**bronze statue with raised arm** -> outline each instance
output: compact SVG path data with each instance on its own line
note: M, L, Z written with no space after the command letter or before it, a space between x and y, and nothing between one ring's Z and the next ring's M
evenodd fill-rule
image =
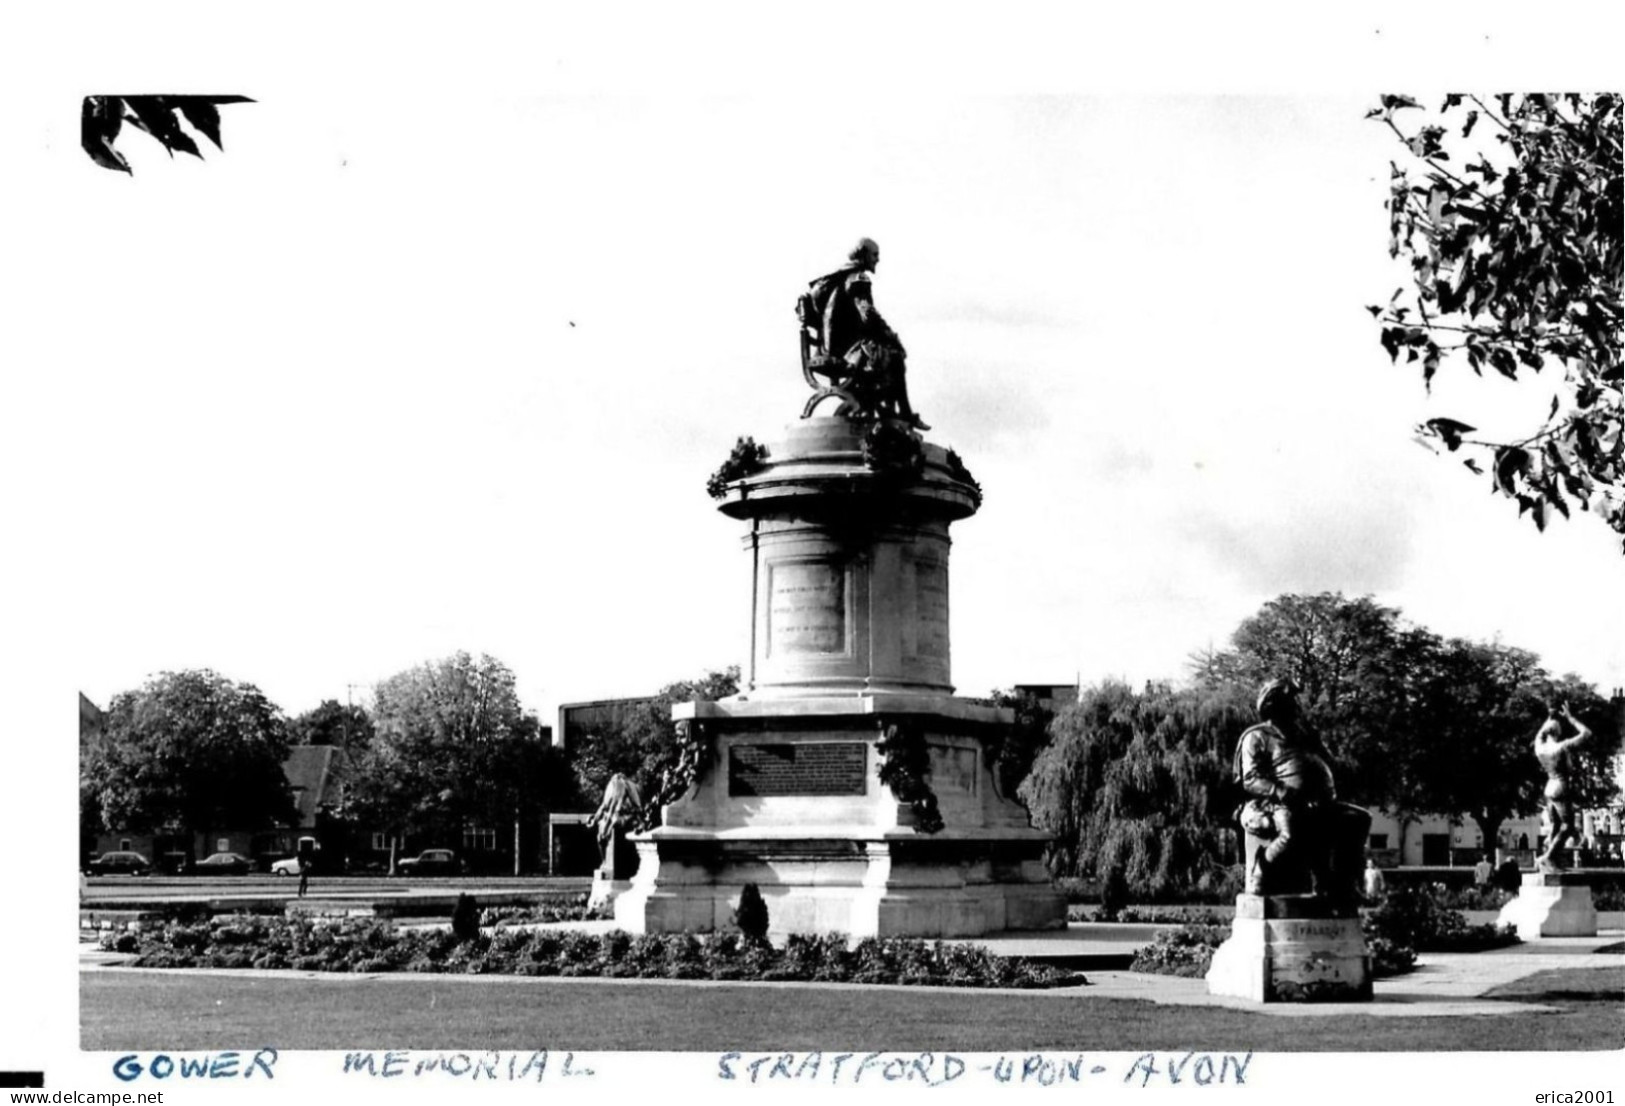
M1564 844L1579 841L1579 828L1572 794L1577 784L1578 767L1573 750L1590 739L1591 730L1575 717L1566 702L1549 707L1548 717L1538 730L1534 742L1534 754L1548 778L1544 791L1548 829L1548 845L1536 860L1539 870L1549 872L1558 868L1557 852ZM1575 735L1564 740L1562 723L1565 719L1574 729Z

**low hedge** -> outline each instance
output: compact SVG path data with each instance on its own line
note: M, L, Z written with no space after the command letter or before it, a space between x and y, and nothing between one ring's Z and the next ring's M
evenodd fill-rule
M618 930L601 935L562 930L502 929L464 941L446 930L400 930L387 921L360 919L329 922L273 917L238 917L106 937L102 947L136 954L135 966L285 969L361 973L403 972L546 976L878 983L968 987L1044 988L1085 983L1079 973L992 954L985 947L908 939L863 939L850 947L845 935L791 936L782 950L735 934L634 936Z

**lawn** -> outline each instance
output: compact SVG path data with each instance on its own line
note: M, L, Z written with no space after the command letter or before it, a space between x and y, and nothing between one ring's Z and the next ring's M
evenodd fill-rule
M1215 1007L1161 1006L1148 1002L1090 997L1085 990L1016 994L945 990L626 982L592 980L421 976L266 978L191 973L102 971L81 973L81 1046L93 1050L193 1050L271 1047L300 1050L430 1048L723 1051L809 1050L992 1051L1020 1049L1302 1051L1613 1050L1625 1043L1625 1007L1586 996L1608 997L1612 978L1599 988L1566 977L1540 983L1538 999L1560 1008L1557 1013L1467 1017L1283 1017Z

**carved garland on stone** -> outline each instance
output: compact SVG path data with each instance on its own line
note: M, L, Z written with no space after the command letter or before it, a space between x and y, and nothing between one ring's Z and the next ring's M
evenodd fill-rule
M929 783L930 767L929 753L923 732L917 725L905 722L893 723L882 719L879 723L881 735L876 747L882 758L878 774L882 783L889 787L898 800L909 803L914 814L916 828L927 834L935 834L945 828L936 797Z
M708 480L707 491L711 498L719 499L724 496L730 483L750 476L764 468L769 451L749 436L739 438L729 456Z
M677 760L662 771L658 794L642 808L639 830L646 831L660 826L664 808L692 795L711 765L713 748L710 736L701 722L681 720L675 723Z
M917 475L924 467L924 453L919 436L893 420L877 419L868 426L862 441L862 451L865 464L878 473L905 475Z
M973 502L978 509L982 505L983 495L981 486L974 478L956 451L950 448L946 452L946 465L951 475L957 480L971 488Z

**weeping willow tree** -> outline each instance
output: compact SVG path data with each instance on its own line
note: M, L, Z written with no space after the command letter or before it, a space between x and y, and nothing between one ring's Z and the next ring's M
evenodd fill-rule
M1092 877L1101 882L1103 900L1109 904L1133 896L1169 901L1214 893L1229 879L1232 844L1228 823L1237 801L1231 781L1231 755L1236 737L1252 720L1245 698L1231 688L1174 690L1165 685L1149 685L1140 694L1117 682L1090 689L1054 721L1051 744L1041 753L1021 791L1037 825L1055 837L1050 866L1057 875Z

